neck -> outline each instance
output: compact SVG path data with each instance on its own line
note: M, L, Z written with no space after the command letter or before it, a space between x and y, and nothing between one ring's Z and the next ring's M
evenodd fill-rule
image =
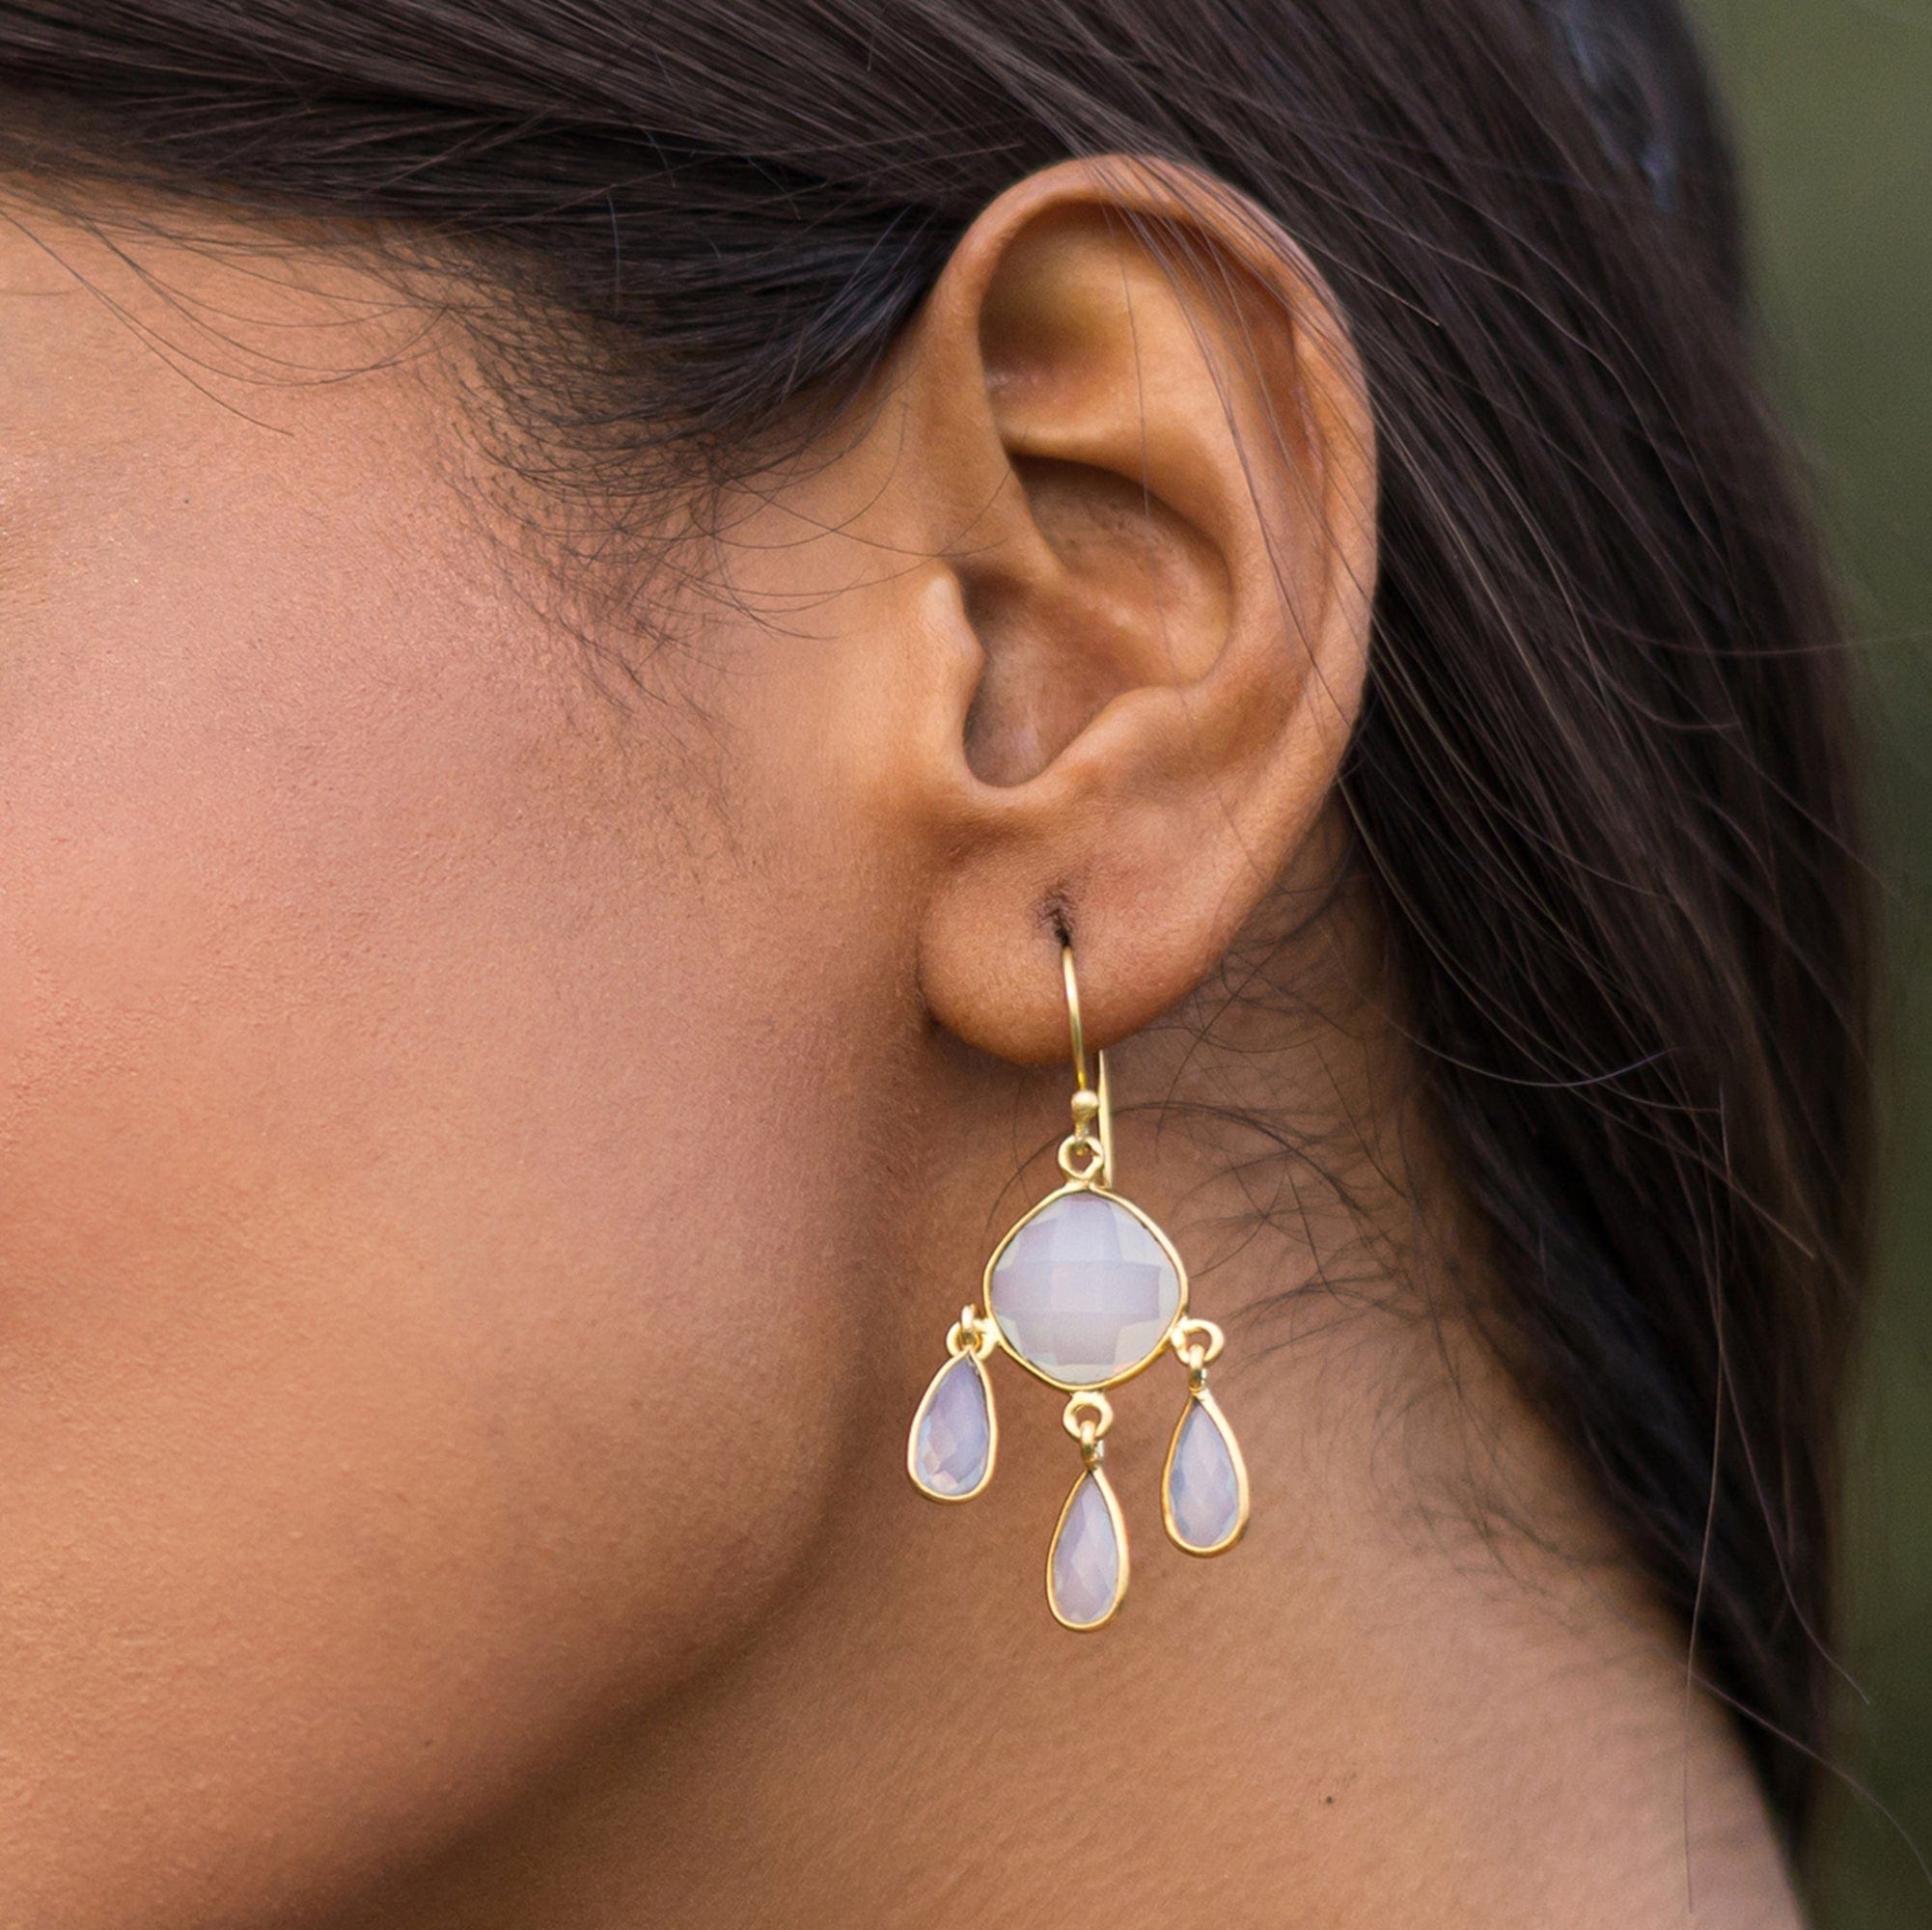
M1042 1600L1046 1542L1079 1465L1052 1392L995 1362L1002 1442L995 1482L969 1506L934 1507L904 1479L904 1427L959 1300L960 1253L983 1254L991 1181L916 1292L917 1341L860 1370L839 1495L808 1560L750 1640L673 1697L605 1736L550 1787L355 1922L365 1930L703 1930L731 1925L1122 1926L1144 1923L1676 1924L1785 1926L1796 1921L1776 1850L1728 1726L1687 1684L1683 1636L1657 1614L1590 1519L1573 1474L1511 1389L1451 1319L1448 1254L1415 1257L1399 1293L1349 1294L1339 1194L1297 1216L1321 1262L1271 1235L1235 1244L1198 1282L1199 1307L1230 1330L1213 1384L1254 1475L1252 1529L1227 1558L1190 1561L1161 1534L1157 1481L1181 1386L1171 1362L1118 1392L1107 1453L1134 1549L1130 1601L1117 1623L1086 1637L1058 1628ZM1156 1165L1123 1119L1121 1190L1153 1208L1192 1257L1212 1227L1164 1218L1199 1190L1171 1146Z

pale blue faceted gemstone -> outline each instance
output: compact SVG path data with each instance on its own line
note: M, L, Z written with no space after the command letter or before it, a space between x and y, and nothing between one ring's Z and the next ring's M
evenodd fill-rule
M1084 1475L1058 1531L1051 1555L1050 1573L1054 1605L1062 1619L1080 1628L1103 1621L1116 1606L1121 1583L1121 1554L1112 1512L1093 1474Z
M1051 1200L1017 1229L994 1266L989 1285L989 1310L1014 1352L1064 1385L1096 1386L1145 1360L1160 1348L1180 1307L1180 1278L1170 1256L1145 1225L1114 1199L1090 1192L1071 1192Z
M1190 1400L1168 1474L1169 1509L1177 1539L1185 1547L1199 1550L1213 1549L1229 1540L1240 1521L1239 1478L1229 1445L1212 1413L1198 1400Z
M935 1494L951 1498L969 1494L984 1480L992 1443L986 1386L974 1361L963 1353L939 1372L925 1402L916 1426L913 1466L920 1484Z

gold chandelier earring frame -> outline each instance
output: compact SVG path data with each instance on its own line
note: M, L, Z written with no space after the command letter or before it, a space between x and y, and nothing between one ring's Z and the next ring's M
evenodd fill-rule
M1070 1130L1057 1153L1063 1181L1024 1214L994 1248L984 1267L979 1302L965 1305L947 1335L947 1355L917 1408L907 1443L907 1472L920 1493L942 1503L964 1503L983 1492L993 1476L998 1446L997 1409L986 1363L996 1350L1066 1397L1062 1422L1079 1448L1082 1465L1047 1547L1046 1588L1049 1609L1062 1626L1083 1634L1107 1626L1126 1599L1130 1557L1124 1515L1103 1461L1115 1411L1106 1393L1173 1353L1187 1371L1187 1396L1169 1444L1161 1479L1162 1518L1171 1541L1185 1553L1204 1557L1226 1553L1246 1531L1251 1501L1247 1469L1234 1435L1207 1385L1209 1365L1222 1354L1226 1337L1214 1322L1191 1316L1186 1266L1166 1231L1142 1207L1116 1191L1111 1085L1105 1051L1096 1051L1090 1068L1072 946L1063 942L1062 962L1074 1083Z

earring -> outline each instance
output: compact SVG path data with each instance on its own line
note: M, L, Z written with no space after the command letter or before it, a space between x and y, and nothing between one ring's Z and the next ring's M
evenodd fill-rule
M980 1305L966 1305L947 1336L947 1358L916 1410L907 1445L907 1470L916 1488L935 1502L963 1503L981 1493L993 1476L998 1436L995 1403L985 1363L997 1347L1039 1380L1068 1395L1062 1421L1078 1445L1083 1467L1062 1509L1047 1556L1048 1607L1063 1627L1085 1633L1112 1621L1124 1600L1130 1567L1122 1511L1102 1462L1114 1410L1104 1391L1134 1378L1171 1350L1187 1369L1187 1395L1167 1452L1162 1476L1162 1515L1169 1537L1187 1555L1215 1556L1234 1546L1248 1523L1248 1474L1233 1434L1207 1386L1209 1365L1223 1350L1224 1335L1212 1321L1189 1317L1187 1271L1167 1234L1138 1206L1115 1192L1113 1129L1106 1054L1096 1053L1096 1079L1090 1087L1072 949L1063 943L1062 957L1075 1083L1071 1131L1058 1151L1064 1182L1019 1220L994 1249L985 1268Z

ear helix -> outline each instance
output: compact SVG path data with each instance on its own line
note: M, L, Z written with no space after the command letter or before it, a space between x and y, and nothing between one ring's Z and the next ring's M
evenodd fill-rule
M1162 1514L1170 1538L1186 1554L1211 1557L1233 1547L1246 1528L1250 1500L1247 1471L1231 1429L1207 1388L1208 1367L1225 1346L1222 1331L1210 1321L1189 1317L1187 1270L1166 1233L1140 1207L1115 1192L1111 1098L1104 1052L1095 1055L1095 1080L1090 1084L1072 949L1062 945L1074 1079L1072 1129L1058 1152L1064 1183L1033 1207L1003 1238L986 1263L980 1303L965 1306L948 1335L947 1355L917 1408L908 1441L907 1466L915 1487L936 1502L963 1502L980 1494L991 1480L997 1447L997 1413L985 1363L997 1347L1040 1381L1068 1394L1063 1422L1079 1447L1083 1467L1060 1514L1046 1559L1048 1608L1063 1626L1081 1633L1110 1623L1124 1602L1129 1573L1128 1542L1120 1505L1103 1464L1114 1411L1105 1390L1133 1379L1171 1350L1187 1369L1188 1391L1162 1470Z

